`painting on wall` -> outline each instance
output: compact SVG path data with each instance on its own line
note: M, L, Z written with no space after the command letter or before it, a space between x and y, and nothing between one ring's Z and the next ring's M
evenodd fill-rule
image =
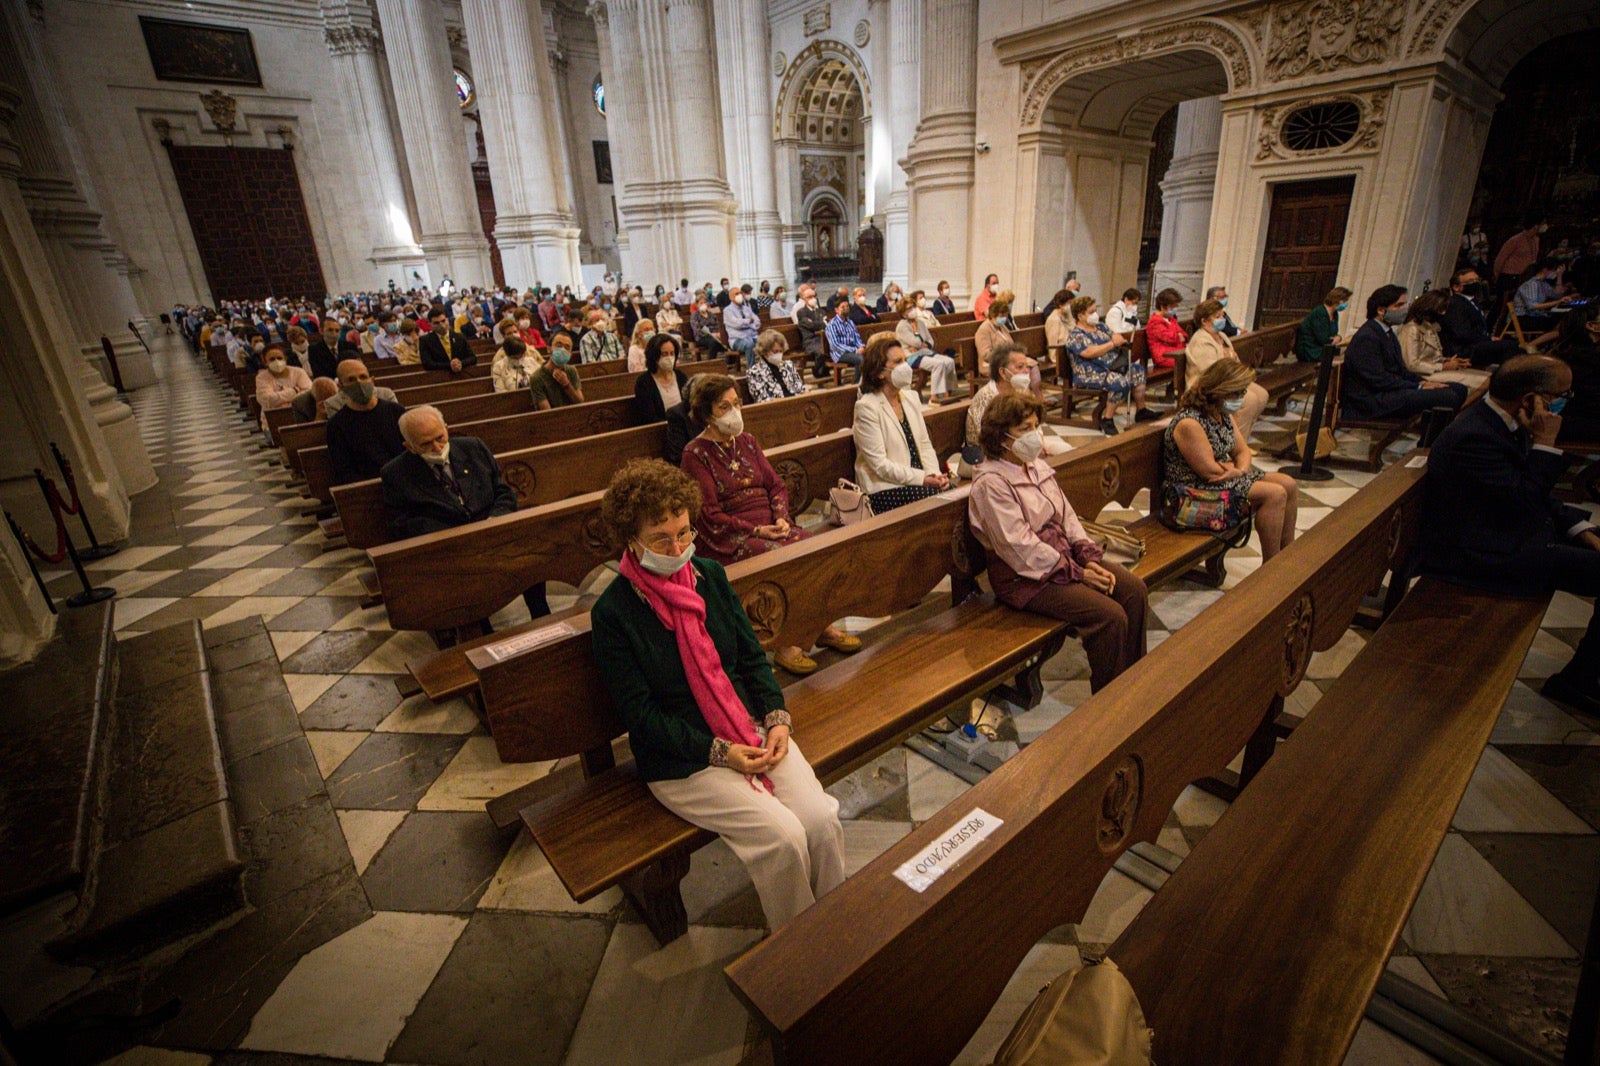
M613 176L609 141L603 140L592 141L597 183L602 184L613 184Z
M139 20L156 79L167 81L194 82L260 87L262 82L251 35L248 29L179 21L140 16Z

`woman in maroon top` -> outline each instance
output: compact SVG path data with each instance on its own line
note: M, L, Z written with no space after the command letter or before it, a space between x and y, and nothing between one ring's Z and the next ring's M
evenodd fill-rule
M695 521L696 553L726 565L808 538L809 534L791 522L787 490L752 434L744 432L740 395L732 378L717 374L698 377L688 399L691 418L705 429L685 446L680 466L699 486L703 502ZM774 661L790 673L802 676L816 670L818 664L796 646L778 649ZM819 645L845 652L858 651L862 642L830 625L818 640Z

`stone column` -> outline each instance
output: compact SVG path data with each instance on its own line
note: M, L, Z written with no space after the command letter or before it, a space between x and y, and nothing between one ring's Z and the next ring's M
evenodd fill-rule
M363 179L358 193L363 198L375 239L370 258L374 266L374 283L382 288L391 278L403 287L413 270L422 271L427 259L415 240L394 131L391 125L381 53L382 45L370 8L345 3L339 15L326 13L325 40L343 84L345 107L353 139L366 147L356 154Z
M1160 185L1163 213L1158 258L1153 268L1151 286L1154 292L1171 286L1182 295L1184 306L1191 306L1203 296L1205 264L1222 126L1222 110L1219 96L1186 101L1179 105L1172 161Z
M925 23L938 31L922 35L920 101L921 119L906 156L910 264L908 290L920 288L933 291L939 280L949 280L957 307L969 306L974 273L970 261L977 95L977 0L927 0Z
M888 33L890 97L889 101L890 193L885 210L885 264L884 283L897 282L904 286L909 279L909 196L906 170L902 167L903 157L910 146L918 126L923 27L922 0L890 0L886 7L888 23L875 31Z
M129 489L141 490L156 480L129 408L114 399L94 410L85 385L90 380L109 393L95 372L79 355L75 339L67 327L70 313L51 278L50 264L32 225L19 185L21 165L15 120L22 96L13 86L0 82L0 353L0 501L22 519L37 538L53 532L47 510L32 480L32 469L54 470L47 445L53 440L72 463L83 501L100 537L107 542L127 536L130 519ZM20 69L0 43L0 69L13 76ZM138 480L130 486L123 472Z
M111 338L125 387L132 390L155 382L150 355L128 329L128 322L142 318L128 275L131 265L108 237L82 162L75 154L68 133L73 127L49 66L37 20L25 14L21 5L5 5L0 25L16 44L14 77L24 96L16 121L22 156L20 187L72 321L81 354L110 378L100 337Z
M631 274L643 284L733 275L735 205L723 172L720 111L714 81L710 34L710 0L667 0L665 7L639 0L611 0L608 15L598 3L590 9L609 23L614 91L608 90L608 109L615 106L626 157L618 177L624 185L618 211L627 228L632 261ZM684 134L686 120L697 135Z
M727 172L738 206L736 225L738 255L737 272L743 281L777 281L785 277L781 243L782 227L778 211L772 135L771 37L765 0L715 0L718 82L720 87Z
M586 155L576 154L576 139L569 95L570 64L556 17L556 9L554 3L542 3L541 12L550 80L549 90L555 106L555 133L559 146L558 168L563 181L571 213L579 230L578 247L579 262L596 261L601 257L597 249L603 244L597 239L600 235L590 230L594 220L588 212L588 195L574 160L586 160Z
M507 284L522 290L537 280L547 285L581 285L579 230L574 221L564 175L559 166L563 156L543 23L538 11L529 9L529 0L462 0L463 19L474 62L480 115L495 189L496 214L495 237L501 252Z
M447 274L460 286L492 284L492 275L464 139L440 0L376 0L398 112L406 119L404 153L416 200L420 233L417 240L426 257L431 284L436 286Z
M628 220L620 213L620 201L629 179L632 157L643 150L638 141L645 134L637 128L637 99L625 95L624 84L636 91L639 81L634 70L625 75L616 62L608 8L604 0L594 0L586 10L595 26L602 81L606 88L606 123L611 152L614 197L618 203L616 234L616 243L623 276L652 286L658 282L646 278L640 273L628 231ZM663 279L660 284L668 284L668 279Z

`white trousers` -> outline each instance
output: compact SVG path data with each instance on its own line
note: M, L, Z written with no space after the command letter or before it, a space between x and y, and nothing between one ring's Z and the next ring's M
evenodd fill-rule
M845 879L838 801L827 794L792 739L786 756L768 775L775 789L771 794L757 781L754 789L742 773L723 767L709 767L684 779L649 782L649 789L663 805L687 821L720 835L744 864L758 893L768 925L773 932Z
M916 369L928 371L930 378L930 392L932 396L948 395L953 389L956 379L956 362L952 357L930 351L922 355L916 364Z

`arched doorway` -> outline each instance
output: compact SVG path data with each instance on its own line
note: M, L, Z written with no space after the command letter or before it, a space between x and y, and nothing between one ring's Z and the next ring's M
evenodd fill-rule
M1145 206L1158 123L1180 103L1218 96L1229 89L1228 71L1212 49L1194 47L1114 64L1100 62L1093 53L1064 55L1033 82L1024 117L1033 120L1021 139L1025 168L1032 165L1036 192L1035 223L1030 234L1018 227L1016 274L1019 288L1037 304L1043 304L1071 272L1080 280L1084 292L1106 301L1138 280L1149 215ZM1210 202L1209 184L1203 191L1189 187L1185 197Z
M786 207L785 250L799 275L804 275L815 256L837 260L826 268L831 275L855 272L844 260L853 260L857 233L865 226L870 210L866 181L870 120L870 91L858 56L846 46L836 41L817 41L796 57L789 67L778 93L775 129L781 182L788 184L788 197L780 197L780 207Z

